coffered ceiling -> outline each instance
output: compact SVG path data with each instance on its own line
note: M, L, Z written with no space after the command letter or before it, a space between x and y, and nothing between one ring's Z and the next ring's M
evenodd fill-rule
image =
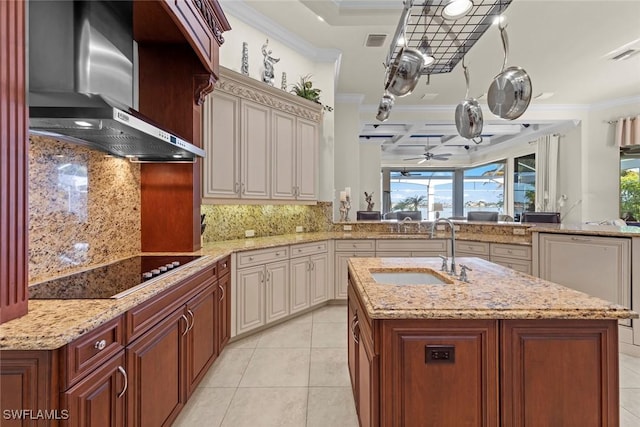
M370 112L370 119L361 123L361 141L382 143L382 163L416 165L416 160L402 162L404 158L417 157L429 149L436 153L449 153L460 162L469 157L469 151L479 151L533 137L573 124L534 120L529 111L514 123L494 117L486 105L486 93L493 77L500 71L503 55L498 28L494 26L488 29L466 56L465 61L471 72L471 96L479 98L484 116L483 142L477 145L458 136L454 124L455 107L465 96L464 76L459 65L450 73L433 75L429 80L423 76L412 94L396 100L388 121L381 123L374 119L378 103L382 94L385 69L383 65L403 7L402 1L372 0L226 0L222 4L236 3L230 9L232 14L240 4L257 12L276 25L320 50L336 49L342 52L336 94L359 95L363 98L361 110ZM552 96L533 99L528 110L559 109L583 109L591 105L640 95L640 0L613 1L601 0L514 0L505 13L510 44L508 64L522 66L531 75L534 96L544 93ZM370 34L387 35L382 47L365 47L365 41ZM636 54L624 60L612 59L629 50Z

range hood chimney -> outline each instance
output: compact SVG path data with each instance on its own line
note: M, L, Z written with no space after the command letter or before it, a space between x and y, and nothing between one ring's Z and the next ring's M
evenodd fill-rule
M134 45L132 33L133 24L132 1L33 1L29 3L29 128L32 133L50 136L89 146L120 157L127 157L135 161L192 161L205 155L204 150L157 126L134 109Z

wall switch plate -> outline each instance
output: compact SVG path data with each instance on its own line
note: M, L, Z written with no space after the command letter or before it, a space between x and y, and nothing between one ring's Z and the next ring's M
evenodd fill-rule
M516 235L525 235L526 233L526 232L525 228L514 228L513 230L513 234Z
M304 230L303 226L296 226L296 230L294 230L298 233L301 232L305 231Z
M255 235L255 231L253 230L245 230L245 237L254 237Z
M343 231L352 231L352 226L350 225L343 225Z
M436 225L436 230L439 231L444 231L446 228L446 226L442 224L443 225L440 224Z

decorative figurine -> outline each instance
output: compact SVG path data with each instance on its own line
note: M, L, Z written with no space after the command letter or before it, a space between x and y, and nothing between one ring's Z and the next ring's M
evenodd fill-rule
M287 79L286 72L283 72L282 75L281 85L281 89L286 91L287 89Z
M242 57L241 73L244 75L248 76L249 74L248 52L248 46L247 42L243 42Z
M368 192L364 192L365 196L365 200L367 204L367 211L372 211L375 203L373 202L372 201L373 192L372 192L369 194L366 193Z
M264 57L263 62L264 66L264 70L262 80L269 85L274 86L274 77L275 77L273 64L279 62L280 58L275 58L271 56L272 52L273 51L269 50L267 52L268 38L265 43L262 47L262 53Z
M350 187L346 187L344 191L340 191L340 203L341 205L339 209L340 213L340 222L350 222L349 213L351 207L350 200L351 191Z

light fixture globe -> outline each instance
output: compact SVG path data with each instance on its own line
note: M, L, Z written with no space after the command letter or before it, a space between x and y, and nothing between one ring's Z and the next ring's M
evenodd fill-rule
M451 0L444 8L442 12L442 17L447 20L457 20L467 15L471 10L473 6L473 2L470 0Z

